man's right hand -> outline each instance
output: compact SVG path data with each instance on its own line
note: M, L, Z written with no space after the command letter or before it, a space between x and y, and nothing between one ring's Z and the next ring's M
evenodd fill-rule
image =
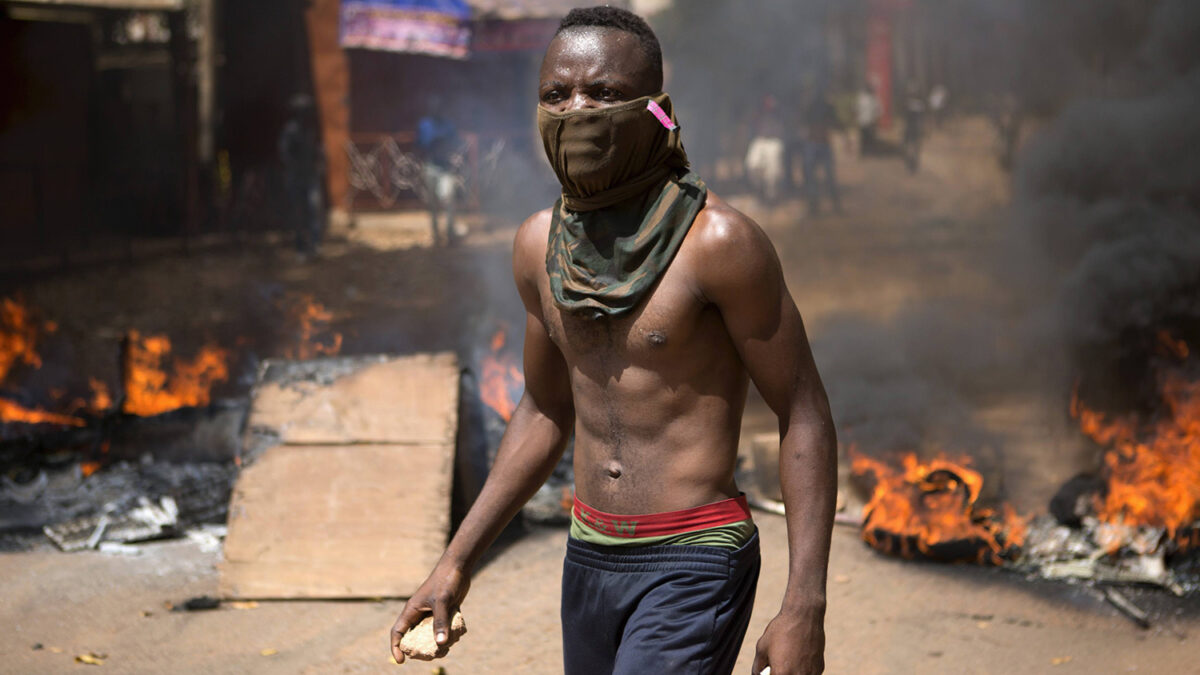
M449 639L451 618L459 608L470 586L469 576L456 566L441 562L410 598L391 629L391 653L397 663L404 663L405 657L400 648L400 641L404 634L423 619L426 614L432 613L434 620L433 625L436 642L441 646Z

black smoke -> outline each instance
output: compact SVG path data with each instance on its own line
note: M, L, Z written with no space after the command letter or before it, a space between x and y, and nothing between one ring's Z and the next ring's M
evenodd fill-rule
M1200 347L1200 179L1200 70L1200 5L1186 0L1165 0L1155 5L1142 43L1112 75L1106 89L1119 93L1091 96L1072 102L1031 142L1019 159L1014 200L1016 211L1012 235L1013 283L1020 283L1030 296L1050 299L1036 311L1033 323L1050 353L1063 357L1067 376L1080 379L1081 390L1109 406L1139 405L1153 401L1153 366L1161 331Z

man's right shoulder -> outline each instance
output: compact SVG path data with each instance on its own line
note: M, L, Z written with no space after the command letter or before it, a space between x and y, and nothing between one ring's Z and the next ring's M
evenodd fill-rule
M535 279L538 274L544 272L549 231L553 209L548 208L530 215L518 228L514 238L513 253L513 263L514 271L518 276L530 280Z
M543 259L547 244L553 208L548 208L530 215L518 228L514 240L514 257L532 254Z

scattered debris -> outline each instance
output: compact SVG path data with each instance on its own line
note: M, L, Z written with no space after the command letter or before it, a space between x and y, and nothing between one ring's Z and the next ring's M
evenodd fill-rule
M1123 528L1107 527L1090 515L1081 518L1081 528L1073 528L1059 524L1051 516L1039 516L1031 524L1024 549L1016 564L1016 568L1047 579L1072 580L1100 583L1135 584L1148 584L1161 587L1178 596L1185 594L1185 588L1165 561L1170 543L1160 528Z
M257 601L234 601L227 603L230 608L237 610L250 610L258 608L259 604Z
M91 665L104 665L105 660L108 658L106 654L98 654L94 652L86 652L86 653L75 656L75 662Z
M198 596L189 599L181 605L174 606L175 611L198 611L219 609L220 605L220 600L209 596Z
M786 515L786 507L783 502L766 497L753 490L746 493L748 504L753 508L778 515ZM839 510L834 514L834 524L859 528L863 526L863 517L861 513L849 513Z
M1062 656L1058 657L1053 657L1051 660L1051 665L1054 666L1064 665L1065 664L1071 662L1073 657L1069 656Z
M23 503L29 493L13 487L11 478L0 482L0 533L4 550L31 550L47 540L63 551L95 549L105 542L129 543L178 536L207 523L223 523L226 517L230 492L237 467L231 462L198 462L181 464L155 461L148 455L138 462L117 462L84 479L78 461L49 463L38 468L36 476L23 483L39 485L37 499ZM220 545L212 539L223 536L222 530L200 527L208 535L198 535L202 547Z
M544 525L565 525L570 522L571 512L573 505L573 493L571 487L552 484L548 482L541 486L535 494L522 508L522 515L528 521Z
M207 552L215 552L220 550L224 539L227 533L227 527L224 525L212 524L202 524L185 532L187 538L196 543L201 550Z
M179 510L174 498L167 496L161 497L157 505L144 496L138 496L135 505L124 510L116 503L107 505L103 513L43 528L44 533L63 551L73 551L96 548L101 541L126 543L151 540L173 535L176 531Z
M44 648L42 643L36 643L32 646L32 650L36 651L41 650Z
M1148 629L1152 625L1146 612L1137 606L1123 594L1116 589L1109 587L1103 589L1104 598L1112 605L1131 620L1142 629Z
M863 517L861 513L854 514L842 513L835 513L834 520L834 524L861 528L863 524Z
M753 508L778 515L785 515L785 507L783 502L768 498L761 495L755 490L751 490L746 492L747 502Z
M142 554L142 548L118 542L110 542L106 541L99 544L98 549L100 552L112 555L134 556L138 556Z
M278 654L278 650L271 648L266 648L261 650L260 654L265 657L272 656Z

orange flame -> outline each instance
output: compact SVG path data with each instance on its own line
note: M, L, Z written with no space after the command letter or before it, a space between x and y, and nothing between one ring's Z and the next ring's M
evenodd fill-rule
M4 381L13 367L20 363L39 369L43 363L36 349L37 343L42 331L52 332L58 328L52 321L39 322L34 319L31 311L22 303L16 300L5 298L0 300L0 382ZM0 398L0 422L11 422L31 424L53 424L69 426L83 426L85 421L74 416L51 412L38 408L29 408L7 399Z
M49 412L41 409L25 407L7 399L0 398L0 422L13 422L31 424L51 424L80 427L86 425L83 420L74 416Z
M16 300L5 298L0 300L0 382L5 380L10 370L19 362L37 368L43 364L36 350L36 346L40 332L37 322L32 319L31 312L23 304ZM54 330L54 324L50 323L44 325L49 332Z
M340 351L343 339L342 333L330 332L328 326L334 315L309 294L301 294L288 301L288 312L292 321L296 323L298 334L298 344L293 348L286 350L285 355L290 358L306 360L322 356L336 356Z
M1160 330L1156 335L1157 341L1161 352L1182 361L1187 359L1190 353L1189 348L1186 342L1175 338L1166 330Z
M94 378L89 378L89 385L92 391L92 400L86 405L94 412L103 412L112 407L113 403L111 394L107 386L104 382Z
M940 456L928 462L921 462L914 453L905 453L899 457L901 466L897 467L866 456L850 447L853 474L861 476L871 473L876 482L870 500L864 508L863 538L871 546L884 552L912 558L916 551L931 557L944 557L934 549L940 545L968 542L978 545L975 562L1000 564L1002 555L1023 544L1028 522L1006 503L999 512L976 505L983 483L982 475L969 467L970 457L954 459Z
M1076 418L1083 433L1105 449L1104 463L1108 489L1105 496L1096 500L1097 517L1104 522L1129 526L1163 527L1184 548L1193 544L1192 527L1200 518L1200 380L1191 380L1176 371L1162 376L1159 393L1163 406L1154 420L1146 420L1136 415L1112 416L1092 410L1080 401L1077 390L1073 392L1070 407L1071 416Z
M501 327L492 337L490 345L490 353L483 358L481 363L480 394L482 401L496 412L506 422L510 421L516 407L511 390L523 388L525 381L521 369L517 364L516 359L511 353L504 351L506 340L505 328Z
M127 335L128 343L124 376L125 397L123 412L141 416L156 415L183 407L205 406L211 401L211 386L228 378L228 351L211 344L203 347L192 360L173 359L173 372L169 375L162 365L171 352L171 342L166 336L156 335L143 337L135 330Z

